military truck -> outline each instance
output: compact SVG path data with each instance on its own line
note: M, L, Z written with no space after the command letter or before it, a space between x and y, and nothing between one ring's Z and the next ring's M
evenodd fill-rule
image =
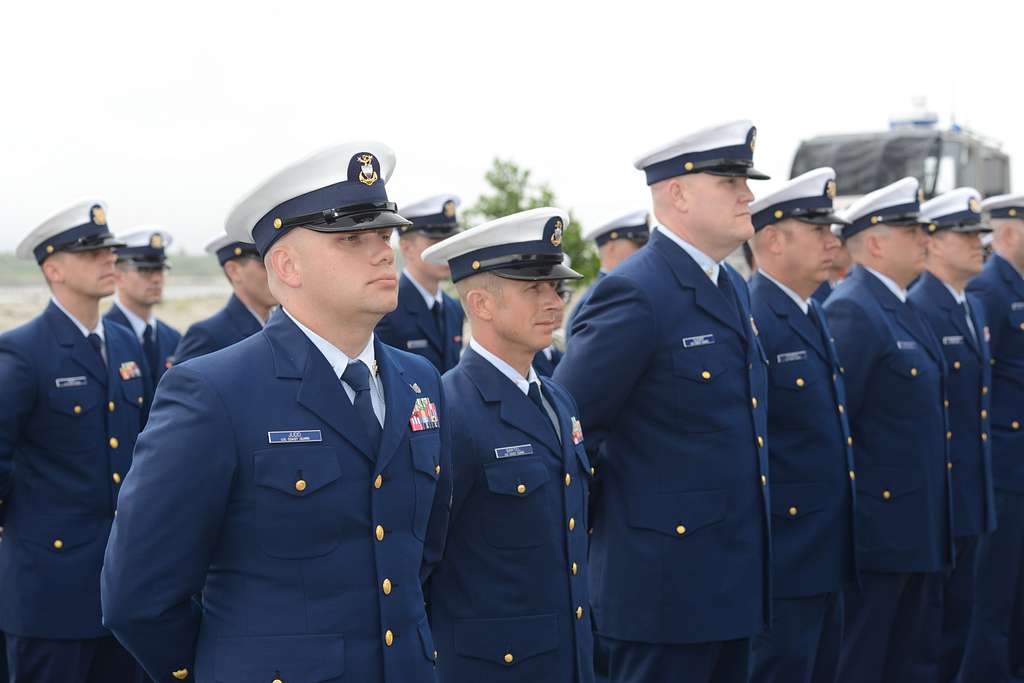
M892 120L888 131L818 136L801 142L791 167L791 178L821 166L830 166L836 170L840 206L848 204L858 197L907 176L917 177L927 199L960 186L975 187L986 197L1011 191L1009 159L998 143L956 125L939 130L937 116L930 113L920 113L906 117Z

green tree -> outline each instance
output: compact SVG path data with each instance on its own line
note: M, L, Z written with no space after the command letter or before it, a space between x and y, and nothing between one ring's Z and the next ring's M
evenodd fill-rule
M480 196L475 204L463 211L463 219L471 224L491 220L529 209L547 206L559 206L553 190L546 182L531 182L531 171L520 167L511 160L495 159L484 177L491 189ZM595 277L599 269L599 261L594 246L581 238L581 226L570 210L569 214L570 224L563 234L562 248L572 261L572 267L583 275L584 279L576 282L577 286L584 286Z

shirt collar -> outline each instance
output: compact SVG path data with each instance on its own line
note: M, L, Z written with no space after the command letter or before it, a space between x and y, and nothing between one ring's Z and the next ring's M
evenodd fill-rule
M774 278L765 271L763 270L759 270L760 274L777 286L788 296L792 299L805 315L808 314L810 305L808 299L803 299L793 290Z
M269 312L266 321L262 318L251 308L239 299L245 309L254 317L261 327L265 327L274 308L271 308Z
M864 266L866 270L880 280L902 303L906 303L908 295L907 290L899 286L894 280L871 268Z
M442 304L442 290L440 286L437 289L436 295L429 293L411 274L407 269L403 269L403 273L413 284L423 298L428 309L431 309L435 303Z
M58 301L56 297L51 297L51 300L57 308L67 316L77 327L84 337L88 337L91 333L99 336L101 341L105 342L105 338L102 317L98 318L97 327L93 330L89 330L76 318Z
M657 224L656 227L660 228L660 232L674 242L690 256L717 287L719 271L721 267L721 263L715 261L710 257L666 227Z
M286 310L282 307L284 312L307 337L322 354L331 366L339 380L351 361L363 361L370 370L371 378L376 378L377 374L376 369L374 342L374 337L372 333L367 344L355 359L349 358L345 353L301 323Z
M958 292L947 283L940 279L940 281L953 297L957 304L962 305L966 302L966 295L964 291Z
M525 378L509 364L486 349L473 337L468 344L473 350L490 363L500 372L516 385L524 395L528 394L530 384L535 382L539 384L539 379L532 365L529 369L528 377Z
M115 296L114 303L121 311L125 316L129 322L137 338L141 341L143 338L146 325L150 325L155 333L157 323L155 316L151 316L150 320L146 321L125 306L120 302L119 298Z

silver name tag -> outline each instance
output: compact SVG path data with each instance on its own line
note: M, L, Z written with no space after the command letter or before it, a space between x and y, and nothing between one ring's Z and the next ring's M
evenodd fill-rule
M87 385L87 378L84 376L77 376L73 377L64 377L55 379L56 388L65 388L85 386Z
M268 443L273 444L311 442L322 442L321 430L289 430L287 431L272 431L268 432Z
M906 340L897 340L897 345L898 349L903 350L913 350L918 348L917 342Z
M1011 310L1013 311L1024 310L1024 301L1019 301L1011 303Z
M408 340L406 343L406 348L411 350L412 349L417 349L426 348L428 345L428 340L424 339L418 339L416 340Z
M777 356L777 363L782 364L784 363L798 361L806 359L807 355L806 351L802 350L802 351L791 352L779 354Z
M946 336L942 337L942 345L962 345L964 342L964 337L959 335L955 336Z
M685 348L690 348L714 344L715 340L713 333L683 338L682 342Z
M532 444L522 444L524 445L519 445L504 447L494 448L496 458L499 459L533 454Z

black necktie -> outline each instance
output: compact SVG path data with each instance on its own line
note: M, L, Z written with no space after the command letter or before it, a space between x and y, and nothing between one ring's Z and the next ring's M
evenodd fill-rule
M91 346L96 352L104 366L106 366L106 362L103 356L102 347L103 349L103 342L97 333L90 333L87 338Z
M830 336L826 329L822 318L823 314L820 303L811 298L808 309L808 317L811 323L817 332L828 357L833 359L833 355Z
M370 373L366 364L361 361L354 361L349 363L342 375L341 379L355 391L354 407L364 425L373 453L377 454L380 447L382 428L373 409L370 388Z
M542 396L539 382L531 382L529 386L528 395L530 399L538 408L541 414L546 418L546 422L551 426L556 436L560 438L559 431L555 425L553 416L545 405Z
M822 331L822 327L817 310L814 304L817 302L812 301L808 306L807 314L810 321L815 328L820 334Z
M435 301L431 307L431 311L434 321L443 342L445 337L444 311L441 302Z
M159 374L157 350L155 342L153 338L153 327L147 323L143 333L143 349L149 369L154 388Z
M968 328L976 345L978 340L976 332L971 315L969 306L965 298L965 300L959 303L960 307Z
M740 314L735 292L730 279L724 267L719 267L717 284L728 302L730 308L734 314L735 318L740 324L740 329L744 329L743 321Z

